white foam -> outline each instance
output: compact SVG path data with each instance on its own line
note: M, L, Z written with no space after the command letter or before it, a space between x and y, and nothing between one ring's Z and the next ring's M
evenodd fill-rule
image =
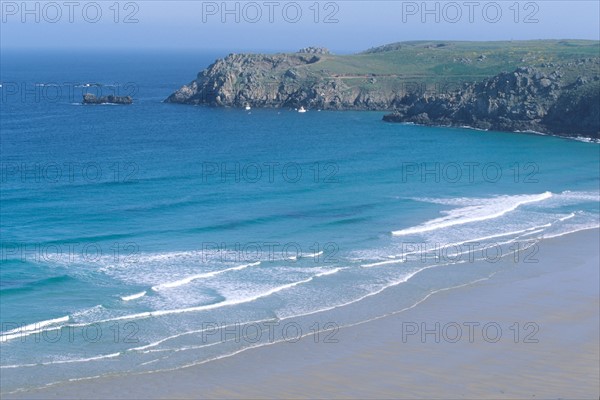
M559 222L563 222L564 221L572 218L575 217L575 213L572 213L564 217L558 219Z
M537 195L529 195L501 196L490 199L469 199L470 205L463 207L443 212L446 216L428 221L420 225L392 232L393 236L398 236L422 233L458 225L498 218L512 211L516 210L519 206L545 200L552 197L552 193L547 192ZM448 202L447 200L433 200L433 202L445 204L459 203L465 203L464 199L452 199Z
M118 320L144 318L183 313L209 310L217 308L251 302L274 294L279 292L311 281L316 278L333 274L339 272L343 268L336 268L331 270L325 271L303 280L298 281L279 286L253 296L239 299L233 299L227 300L217 303L207 305L178 309L152 311L114 318L113 320Z
M124 301L128 301L140 298L146 295L148 293L145 291L143 291L141 292L127 296L123 296L120 298Z
M303 284L310 282L316 278L331 275L345 269L341 267L324 271L314 275L306 279L290 283L276 287L249 297L225 300L217 303L192 307L176 309L149 311L140 313L132 314L96 321L93 323L103 323L122 320L141 319L169 315L210 310L230 306L252 302L259 299L270 296L277 293L294 287Z
M145 362L144 362L138 365L141 366L139 367L151 364L159 361L163 359L164 357L160 358L159 358Z
M203 311L241 304L251 302L261 298L269 296L279 292L311 281L316 278L334 274L345 268L335 268L333 269L324 271L314 275L306 279L279 286L252 296L230 299L212 304L185 308L151 311L97 320L87 323L79 323L52 327L46 330L58 330L65 326L71 326L76 327L89 325L93 323L104 323L122 320L140 319L192 312ZM6 341L42 332L41 328L54 323L69 321L69 316L49 321L43 321L40 325L32 324L25 327L10 331L0 337L0 341ZM252 265L256 265L260 263L253 263ZM233 267L240 268L243 266ZM23 331L20 329L28 329Z
M569 139L587 143L600 144L600 139L586 137L578 136L576 137L566 137Z
M315 258L321 255L323 255L324 252L323 251L319 251L319 252L309 255L305 256L302 257L305 258L303 257L311 258Z
M542 231L544 230L539 228L546 228L551 226L553 224L543 224L545 225L536 226L520 230L495 234L454 243L445 244L443 247L450 248L450 247L463 245L469 243L474 243L486 240L508 236L517 235L534 231ZM398 264L406 262L406 256L415 254L422 250L415 250L417 251L408 252L397 255L388 256L391 260L380 261L361 265L361 267L367 268L385 265ZM505 243L511 243L510 242L503 242Z
M316 258L322 255L323 255L324 252L322 251L318 251L320 252L304 255L292 256L287 258L287 260L296 261L300 258Z
M433 267L434 266L429 266L423 268L404 275L400 278L384 285L380 288L357 298L344 303L308 312L300 314L296 314L288 316L281 318L281 320L285 320L293 318L297 318L320 313L325 312L350 305L361 301L365 299L376 295L390 288L406 282L423 270Z
M202 329L183 332L170 336L161 339L142 346L129 349L128 351L143 351L153 347L155 347L163 343L180 337L208 331L208 330L212 328L202 328ZM247 322L247 324L257 324L265 322L273 321L272 317L267 319L258 320ZM228 328L234 326L238 326L238 323L225 325L220 327L222 329Z
M62 323L77 319L77 316L84 316L105 308L100 305L98 305L80 312L74 313L72 317L67 316L59 318L39 322L8 331L0 335L0 342L3 342L18 338L23 338L31 335L59 330L65 327L80 327L87 326L95 322L89 322L61 324Z
M404 259L396 259L392 260L389 260L371 263L361 265L361 267L367 268L379 266L384 265L394 264L403 263L404 261Z
M86 358L77 359L59 360L39 363L25 364L10 365L0 366L0 369L7 369L27 367L46 366L58 364L80 363L83 362L96 361L109 358L114 358L122 354L118 352L114 353Z
M18 333L25 332L34 331L47 326L69 321L69 316L65 316L63 317L41 321L30 324L14 329L7 331L2 334L5 335L20 332Z
M600 201L600 192L575 192L566 190L556 197L560 200L571 200L576 203L583 202L596 202Z
M600 224L593 224L589 225L584 225L572 230L558 233L553 235L545 235L544 239L549 239L553 238L560 237L574 233L575 233L586 230L596 229L600 228Z
M241 270L253 266L257 266L262 262L254 262L256 263L245 264L238 266L216 271L200 274L194 275L178 280L157 285L152 287L152 291L159 291L165 289L177 287L188 284L196 280L201 279L205 279L209 278L228 272Z
M544 229L537 229L539 230L534 230L530 232L525 233L521 235L516 239L519 239L528 236L534 235L536 234L544 231Z
M176 251L157 253L149 253L141 254L135 258L138 263L150 263L167 261L178 262L183 260L202 264L213 261L219 261L228 260L235 261L237 260L242 262L247 260L241 257L241 255L237 252L224 250L214 253L197 250L191 250L189 251ZM109 256L106 260L110 260Z
M496 234L478 238L458 243L455 245L465 244L469 242L477 242L497 238L507 236L517 235L542 228L550 227L552 224L543 224L545 225L536 226L520 230L508 232Z

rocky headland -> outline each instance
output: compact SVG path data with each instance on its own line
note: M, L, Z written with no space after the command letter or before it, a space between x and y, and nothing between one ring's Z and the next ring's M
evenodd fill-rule
M194 80L171 94L164 102L222 107L297 108L332 110L373 110L394 112L383 119L390 122L409 122L428 125L468 126L473 128L513 131L531 131L572 136L598 137L599 127L600 41L545 41L515 42L402 42L374 48L358 54L339 56L319 47L309 47L294 53L268 54L231 54L200 72Z
M377 92L366 94L358 88L351 88L340 79L305 67L318 63L330 53L325 49L309 48L294 54L276 54L272 55L254 54L232 54L216 62L198 74L197 79L182 87L164 101L171 103L234 107L243 107L247 105L270 108L302 107L335 110L380 110L389 109L389 105L397 98L396 94Z

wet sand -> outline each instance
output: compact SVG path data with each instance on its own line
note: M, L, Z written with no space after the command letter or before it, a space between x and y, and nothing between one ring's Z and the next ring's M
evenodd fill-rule
M595 229L541 241L536 263L518 265L497 274L487 280L436 293L412 309L366 323L342 329L336 334L337 343L316 343L311 335L295 343L280 343L246 351L230 357L175 371L79 381L11 395L4 398L340 398L583 398L598 399L600 392L600 321L599 230Z

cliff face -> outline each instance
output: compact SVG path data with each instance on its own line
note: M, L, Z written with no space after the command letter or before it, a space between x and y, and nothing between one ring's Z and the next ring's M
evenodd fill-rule
M600 61L596 58L563 65L554 65L543 68L522 67L511 73L503 73L478 83L465 85L460 89L451 93L425 97L407 97L394 113L383 117L386 122L410 122L427 125L469 126L475 128L508 131L534 131L569 136L582 136L598 138L600 130Z
M218 60L207 69L198 74L197 79L179 89L168 98L166 102L193 104L204 104L218 106L234 106L241 107L248 103L265 106L281 102L293 95L297 88L293 88L283 82L278 86L279 77L287 75L288 81L293 82L294 78L293 68L297 66L316 62L319 58L314 55L238 55L232 54L224 59Z
M223 59L218 60L206 69L198 74L197 79L179 89L164 101L171 103L237 107L245 106L278 108L283 107L301 107L340 110L389 110L391 104L398 100L398 95L390 91L366 91L348 86L341 80L332 75L318 73L304 67L319 62L323 56L329 53L324 49L307 48L302 53L269 55L255 54L232 54Z
M309 47L292 54L232 54L217 61L198 74L197 78L168 97L165 102L223 107L298 108L333 110L396 110L383 119L392 122L409 122L431 125L448 125L510 131L536 131L553 134L598 137L600 67L599 42L555 41L531 41L527 42L405 42L385 46L354 55L338 56L330 54L326 49ZM460 88L450 92L447 88Z

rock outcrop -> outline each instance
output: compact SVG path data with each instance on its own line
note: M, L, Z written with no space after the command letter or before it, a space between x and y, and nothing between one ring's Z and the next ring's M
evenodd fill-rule
M598 138L600 130L600 61L596 59L588 59L575 63L547 66L542 68L522 67L510 73L502 73L478 83L468 84L453 92L427 96L406 97L394 113L384 116L384 120L390 122L409 122L426 125L465 126L488 130L515 131L532 131L567 136L581 136Z
M391 105L401 97L392 90L382 91L374 90L368 91L346 85L342 79L337 79L334 75L318 69L310 69L306 67L320 62L323 56L327 54L326 50L317 48L306 48L297 53L268 55L258 54L231 54L225 58L217 61L198 74L197 79L179 89L164 101L170 103L175 103L229 107L243 107L247 105L266 108L304 107L331 110L389 110Z
M133 99L129 96L117 96L111 95L98 97L89 93L83 94L83 99L82 104L123 104L125 105L133 103Z

